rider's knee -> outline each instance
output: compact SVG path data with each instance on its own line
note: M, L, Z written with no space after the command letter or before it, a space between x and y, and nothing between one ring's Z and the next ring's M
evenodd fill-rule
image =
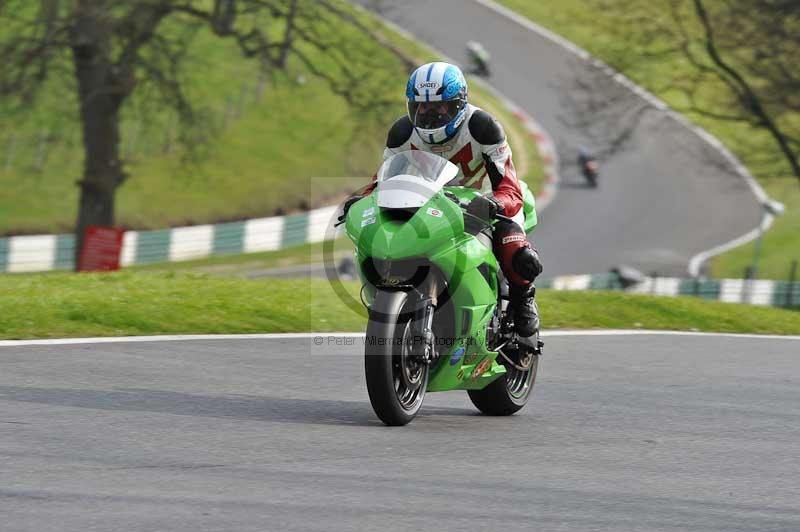
M533 281L536 277L542 273L543 268L537 250L527 246L517 250L512 259L512 268L519 276L528 281Z

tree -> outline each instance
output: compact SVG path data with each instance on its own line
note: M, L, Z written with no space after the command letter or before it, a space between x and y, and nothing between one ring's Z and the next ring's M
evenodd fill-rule
M738 112L720 118L736 121L746 121L769 132L795 175L800 180L800 135L792 136L779 122L781 115L800 111L797 105L800 79L796 72L796 61L800 54L800 37L796 34L800 26L800 7L785 0L732 0L714 13L709 10L703 0L693 0L694 10L702 28L701 39L707 58L706 64L696 58L685 40L683 49L686 56L698 70L712 69L713 74L725 85L738 104ZM725 59L723 50L727 50L732 59ZM695 112L705 111L695 106ZM711 20L715 13L718 21Z
M800 180L800 72L797 61L800 56L800 4L794 0L662 0L633 3L621 0L594 0L598 8L626 19L626 23L609 26L608 30L627 46L610 62L623 71L633 63L662 62L670 67L685 64L687 68L675 67L669 80L652 80L651 89L657 92L678 94L684 104L678 106L680 110L717 121L747 124L768 133L789 171ZM632 26L638 29L634 32L629 31Z
M364 113L374 113L394 102L376 96L368 81L371 72L380 71L381 59L360 51L359 38L377 40L411 69L411 60L338 0L35 0L0 0L0 99L6 107L24 111L33 107L40 92L51 90L73 90L78 97L84 154L84 163L76 227L76 256L81 249L84 230L88 225L114 225L114 194L127 177L120 153L120 112L134 93L149 85L160 95L160 104L174 108L190 136L199 117L184 88L181 73L194 31L205 26L220 38L235 40L241 52L266 72L286 69L290 58L296 59L307 71L328 81L331 89ZM310 50L325 52L311 55Z

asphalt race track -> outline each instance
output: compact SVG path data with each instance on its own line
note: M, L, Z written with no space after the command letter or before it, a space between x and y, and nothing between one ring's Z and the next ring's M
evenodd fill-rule
M637 531L641 530L770 531L800 529L800 341L709 336L550 336L533 400L520 414L503 419L478 416L463 391L429 395L421 416L406 428L384 428L372 413L364 386L360 338L350 347L322 338L318 347L309 339L192 341L10 347L0 347L0 529L4 532L101 530L118 531L547 530Z
M698 253L742 235L756 227L760 216L759 204L745 182L695 134L654 108L638 113L643 101L563 48L473 0L408 0L401 2L358 0L360 4L379 10L386 17L459 62L466 64L465 44L469 40L479 40L492 55L490 83L532 115L553 136L562 159L562 183L557 197L543 214L531 241L542 251L546 276L580 273L602 273L622 263L658 275L686 275L689 259ZM601 160L600 190L588 189L574 161L580 144L601 148L625 131L631 138L621 149ZM574 112L585 107L574 102L592 102L599 97L601 101L615 101L613 105L602 104L596 112ZM398 99L403 97L403 83L397 86Z

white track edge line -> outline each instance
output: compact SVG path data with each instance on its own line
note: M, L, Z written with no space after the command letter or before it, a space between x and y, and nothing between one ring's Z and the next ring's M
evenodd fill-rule
M697 254L690 259L688 270L690 276L695 277L699 277L704 263L711 258L756 239L760 233L766 232L771 226L775 217L771 214L766 214L760 227L758 227L743 235L723 244Z
M100 344L111 343L137 343L191 341L248 340L296 340L333 337L338 338L363 337L365 333L357 332L319 332L315 333L277 333L255 334L228 334L168 335L79 338L20 340L0 340L0 348L9 347L32 346ZM632 330L622 329L592 330L553 329L542 331L542 338L554 337L597 336L640 336L644 335L714 337L771 340L800 340L800 335L770 335L704 332L636 329Z
M765 191L754 177L735 155L716 138L703 128L690 122L682 115L669 107L665 102L624 75L597 58L593 57L589 52L568 40L493 0L473 0L477 3L507 18L547 39L607 73L612 79L630 90L636 95L662 111L697 135L732 165L736 172L747 184L760 204L765 203L769 198ZM751 241L758 235L758 227L744 235L696 254L689 260L688 273L693 277L697 277L704 262L717 255ZM765 231L773 221L769 219L764 224Z

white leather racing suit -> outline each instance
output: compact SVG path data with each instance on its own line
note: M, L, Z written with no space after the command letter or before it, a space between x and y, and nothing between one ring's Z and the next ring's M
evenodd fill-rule
M384 151L384 161L395 154L409 150L420 150L430 152L450 160L459 170L460 185L472 187L491 194L503 207L502 214L512 218L522 228L524 220L522 191L518 182L512 158L512 152L502 127L490 114L475 106L468 105L464 123L452 138L440 144L429 144L422 139L407 116L399 118L389 131L386 147ZM375 187L373 183L365 192L369 192Z

